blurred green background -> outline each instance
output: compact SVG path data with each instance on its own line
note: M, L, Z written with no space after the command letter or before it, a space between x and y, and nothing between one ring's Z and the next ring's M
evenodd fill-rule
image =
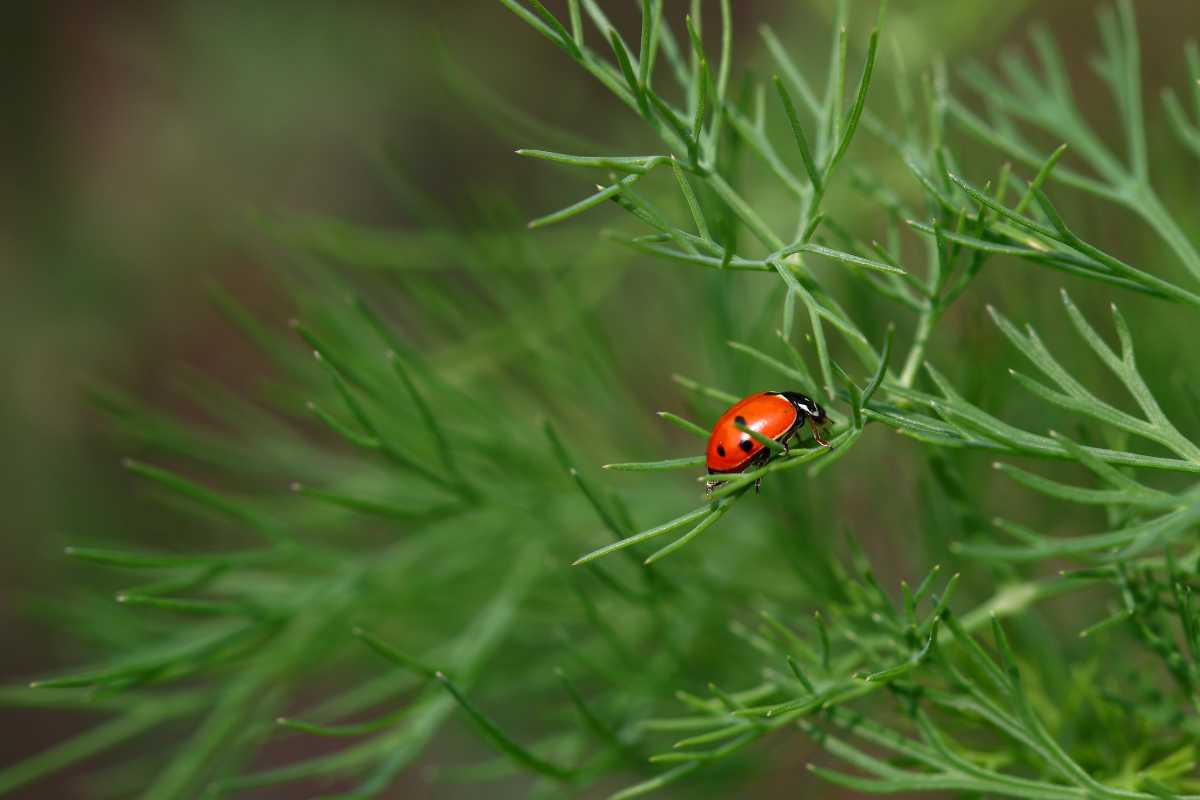
M118 463L126 448L87 399L91 383L118 386L204 424L176 390L189 370L199 370L237 389L271 369L209 306L205 281L217 280L275 327L290 317L290 304L266 265L272 255L255 221L264 210L343 218L393 231L415 231L421 223L399 213L379 154L468 222L478 217L480 197L504 195L529 219L587 193L588 179L515 158L516 146L540 147L480 96L481 86L531 114L589 140L617 145L649 141L635 120L497 2L325 4L306 0L288 3L170 2L143 9L130 4L32 3L9 9L6 80L4 218L0 225L0 346L7 390L0 394L0 458L6 527L0 546L0 682L16 682L78 661L78 643L55 628L84 594L89 573L58 557L71 537L96 533L152 542L174 517L147 502ZM942 54L953 67L967 57L988 61L1005 47L1021 47L1030 21L1043 20L1056 35L1072 67L1080 103L1100 129L1112 133L1108 99L1089 78L1088 55L1095 45L1094 2L1010 3L897 0L891 4L883 69L898 50L914 74ZM688 333L685 309L651 302L677 280L662 263L644 263L598 238L595 219L541 234L596 269L608 259L630 267L607 292L625 299L605 306L606 325L646 331L621 363L644 409L669 408L679 395L668 374L713 362ZM759 47L756 25L769 20L800 62L818 70L825 61L830 10L825 3L735 2L735 69L771 70ZM1195 4L1155 0L1138 5L1152 150L1167 141L1156 89L1182 82L1182 42L1200 20ZM1195 381L1175 343L1189 342L1185 319L1138 298L1118 297L1135 327L1147 371L1164 388ZM1018 266L988 279L1015 317L1054 328L1057 277ZM1119 254L1164 252L1127 214L1067 201L1062 206L1095 243ZM77 718L20 712L0 737L0 765L42 749L75 728ZM881 433L852 460L862 487L895 480L910 445ZM904 542L888 538L887 515L913 513L915 487L905 486L891 511L862 509L860 529L873 548L903 561ZM969 297L948 321L985 356L1009 357L995 330L980 321L980 303ZM1197 174L1192 161L1153 175L1184 220L1197 219ZM978 372L957 377L1005 407L980 358ZM637 2L604 4L618 26L636 29ZM868 224L877 210L842 199L839 215ZM781 764L778 782L766 775L762 797L788 791L793 772ZM70 783L41 782L21 796L64 797ZM889 75L873 90L872 107L887 114ZM667 17L679 30L685 3L667 0ZM910 179L896 171L896 190L916 195ZM1183 403L1180 426L1194 431L1197 419ZM860 35L875 12L854 8ZM876 158L870 146L856 147L854 158Z

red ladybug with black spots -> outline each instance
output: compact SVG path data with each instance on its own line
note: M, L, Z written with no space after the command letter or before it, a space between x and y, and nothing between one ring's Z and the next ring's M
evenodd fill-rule
M739 401L724 412L712 429L706 450L706 465L710 474L738 473L765 463L771 456L771 450L738 427L743 426L782 444L786 451L788 440L801 429L806 421L810 423L814 439L822 446L831 447L822 434L822 428L829 423L824 409L810 398L797 392L775 392L767 391L753 394ZM707 481L706 486L710 493L719 481ZM762 478L755 482L756 493Z

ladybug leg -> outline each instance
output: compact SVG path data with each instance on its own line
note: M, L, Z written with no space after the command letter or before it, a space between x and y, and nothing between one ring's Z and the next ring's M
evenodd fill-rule
M830 443L824 438L820 429L811 416L809 419L814 439L820 445L827 448L831 448Z
M755 491L756 495L760 494L760 488L762 479L760 476L755 482Z

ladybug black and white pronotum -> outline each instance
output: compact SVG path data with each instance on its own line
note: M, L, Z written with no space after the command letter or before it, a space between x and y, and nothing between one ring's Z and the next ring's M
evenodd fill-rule
M738 473L765 463L771 456L771 450L738 427L742 425L787 447L788 441L808 420L815 440L822 446L830 447L820 430L829 422L825 410L810 398L802 394L788 391L755 393L739 401L724 412L712 429L706 450L706 465L710 474ZM705 484L709 493L720 482L710 481ZM757 492L761 478L754 484Z

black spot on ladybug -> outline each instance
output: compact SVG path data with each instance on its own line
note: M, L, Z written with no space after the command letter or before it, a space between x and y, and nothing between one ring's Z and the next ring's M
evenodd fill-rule
M748 454L753 448L753 442L751 438L747 437L742 439L739 443L739 448Z
M723 444L718 444L716 449L719 456L721 457L725 457L726 453L725 449Z
M742 416L735 416L735 424L746 426L746 419Z

